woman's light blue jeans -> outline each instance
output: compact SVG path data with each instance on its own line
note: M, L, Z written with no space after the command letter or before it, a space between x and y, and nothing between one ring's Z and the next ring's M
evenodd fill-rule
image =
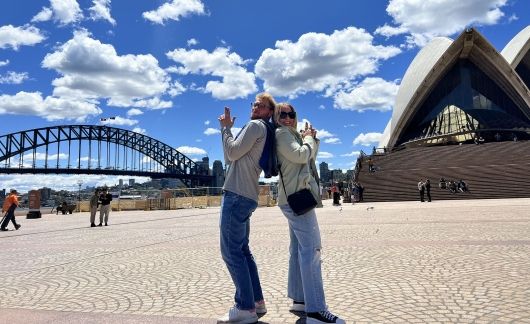
M249 248L250 217L252 213L257 207L257 202L253 200L231 192L225 191L223 195L221 206L220 227L220 244L222 257L228 269L236 289L234 300L237 307L243 310L250 310L255 308L255 302L263 300L263 295L260 283L257 266Z
M281 205L279 207L288 220L290 236L290 252L288 282L288 297L298 302L304 302L306 312L317 312L326 310L326 305L324 293L321 269L321 240L320 233L315 211L314 209L300 216L295 215L289 205Z

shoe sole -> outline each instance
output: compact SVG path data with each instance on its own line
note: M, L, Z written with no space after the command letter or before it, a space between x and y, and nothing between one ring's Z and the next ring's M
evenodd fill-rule
M222 323L239 324L251 324L258 323L259 319L260 318L257 318L253 319L246 319L239 321L228 321L218 320L217 323Z

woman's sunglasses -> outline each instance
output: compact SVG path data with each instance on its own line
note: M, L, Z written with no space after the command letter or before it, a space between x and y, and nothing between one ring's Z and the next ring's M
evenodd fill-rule
M280 116L279 114L280 119L284 119L288 116L289 118L294 119L296 118L296 112L293 111L289 112L282 112L284 111L280 112Z

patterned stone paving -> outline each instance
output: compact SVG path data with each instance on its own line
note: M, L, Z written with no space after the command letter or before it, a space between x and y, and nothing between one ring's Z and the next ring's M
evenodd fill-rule
M530 199L438 201L430 203L408 202L359 204L332 207L327 200L323 209L317 209L323 240L323 272L327 303L332 311L343 316L350 323L530 323ZM26 322L30 318L52 314L53 322L72 323L75 314L87 314L76 318L78 322L140 322L177 323L191 322L212 323L232 304L233 287L219 253L218 208L163 211L111 212L109 227L88 228L88 214L48 215L30 221L20 216L21 230L0 233L0 276L4 279L0 288L0 316L11 313L10 322ZM277 207L259 208L252 217L251 246L258 263L269 313L260 319L262 323L305 323L303 319L288 311L290 301L286 296L288 245L287 223Z

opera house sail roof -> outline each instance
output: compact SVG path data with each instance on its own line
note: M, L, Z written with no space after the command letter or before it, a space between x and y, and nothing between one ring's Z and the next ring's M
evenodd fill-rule
M478 134L488 135L494 132L505 134L530 134L530 92L527 86L530 80L530 26L517 35L507 46L501 55L480 33L473 29L466 30L455 40L443 37L435 38L418 53L404 75L395 102L392 118L386 128L380 146L391 148L402 145L432 145L470 141Z

